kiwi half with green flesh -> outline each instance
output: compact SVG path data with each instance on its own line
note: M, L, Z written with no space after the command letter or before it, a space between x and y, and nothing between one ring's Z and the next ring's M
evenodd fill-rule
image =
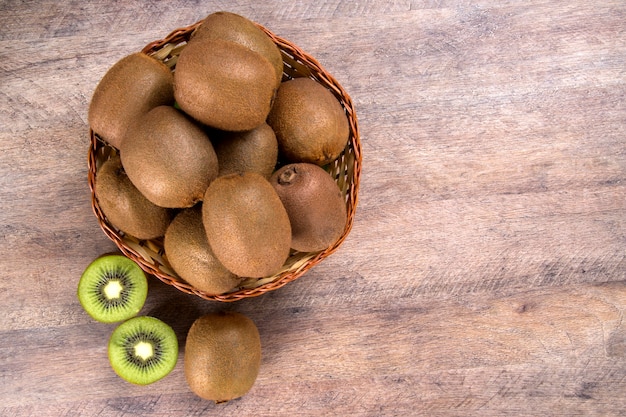
M108 355L111 367L118 376L131 383L139 385L146 385L157 381L170 373L177 363L178 355L178 342L176 334L170 326L157 318L146 316L139 316L128 320L117 327L110 336L108 347Z
M177 274L196 289L212 295L222 294L236 287L243 280L227 270L216 258L208 243L202 220L202 211L198 205L191 208L184 209L177 215L169 226L165 235L164 242L165 253L168 261Z
M280 157L287 162L308 162L323 166L335 160L345 148L349 138L349 123L343 107L334 95L320 83L312 79L304 77L290 80L281 83L266 122L274 129L278 141Z
M264 122L269 112L277 88L274 69L269 61L261 55L238 43L217 39L200 37L191 39L179 55L174 76L174 93L176 101L182 110L193 118L210 127L230 131L240 131L251 130Z
M110 323L123 321L136 316L143 306L147 297L148 285L145 273L133 260L121 255L105 255L94 260L85 270L81 276L78 286L77 295L80 303L86 312L94 319L100 322Z
M240 132L222 132L214 136L214 147L218 160L219 171L218 176L243 172L256 172L267 178L271 176L277 163L278 151L278 147L276 137L271 127L265 123L250 131Z
M259 373L261 360L261 344L259 332L253 321L242 313L232 312L224 312L210 313L200 317L192 325L188 332L185 346L184 367L186 381L193 392L202 398L218 402L224 402L243 396L251 389Z
M283 62L281 52L271 38L250 20L242 16L230 12L220 11L211 14L207 16L193 34L193 38L209 38L226 40L237 43L250 49L264 56L273 65L276 75L276 82L277 86L281 82L283 73Z
M191 207L201 200L206 189L211 181L216 177L218 172L217 157L210 140L203 129L181 112L170 106L158 106L139 118L130 126L125 135L120 152L122 164L130 180L144 196L154 204L168 208L180 208Z
M297 251L308 252L323 250L339 239L345 227L347 219L347 210L345 201L339 188L330 174L317 165L308 163L297 163L287 165L280 168L272 175L270 181L284 205L289 217L292 229L292 238L291 247Z
M119 154L116 154L102 164L97 173L95 180L95 193L98 203L106 218L111 224L125 233L140 239L153 239L163 236L173 216L173 210L157 206L147 199L132 183L126 174L122 166Z
M174 104L173 81L173 75L169 68L160 61L143 53L138 52L124 57L112 66L105 74L96 87L90 102L88 113L88 121L91 128L102 138L113 147L119 149L126 129L134 120L156 106Z
M209 244L218 260L229 270L240 277L255 278L270 276L278 272L288 257L290 249L291 229L287 213L274 189L267 179L257 173L246 172L241 174L232 174L219 177L213 181L206 191L202 206L204 226Z

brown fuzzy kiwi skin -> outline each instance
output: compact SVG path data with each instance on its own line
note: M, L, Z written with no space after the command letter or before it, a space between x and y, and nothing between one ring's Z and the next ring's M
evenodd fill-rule
M250 20L240 15L234 13L223 11L218 11L207 16L193 34L193 38L209 38L226 40L237 43L250 49L264 56L273 65L276 75L276 82L277 86L281 82L283 73L283 62L281 53L279 49L269 36L265 33Z
M167 260L178 275L195 288L211 295L217 295L225 293L234 288L240 283L241 279L226 269L215 257L208 243L202 222L202 213L200 205L185 209L178 213L167 229L164 239L164 247Z
M254 384L259 373L261 362L261 344L259 331L253 321L243 314L232 311L222 311L201 316L193 323L188 332L185 345L184 360L184 370L186 380L190 388L195 394L204 399L222 403L238 398L248 393Z
M92 130L113 147L119 149L126 129L135 119L156 106L174 104L173 74L165 64L143 53L138 52L124 57L112 66L105 74L96 87L90 102L88 113L88 122Z
M283 166L272 175L270 181L280 198L288 213L292 230L292 249L303 252L311 252L323 250L339 239L345 227L347 219L346 203L338 186L329 173L317 165L308 163L296 163Z
M114 226L122 231L139 239L153 239L163 236L173 216L173 210L157 206L144 197L127 176L122 166L120 156L116 154L102 164L97 173L95 180L95 194L100 208L109 222Z
M138 119L129 127L124 138L120 152L122 163L131 181L150 201L159 206L171 208L184 208L193 206L202 199L204 192L210 183L218 174L217 157L210 140L203 129L181 112L170 106L159 106Z
M241 132L222 132L213 136L213 141L214 147L218 160L219 171L218 176L243 172L256 172L269 179L277 163L278 153L278 146L275 134L269 125L264 123L256 128L249 131Z
M250 278L258 278L273 275L279 271L289 255L291 239L291 228L287 213L276 192L267 179L257 173L247 172L240 174L231 174L219 177L213 181L206 191L203 204L203 222L209 243L215 255L226 268L238 276Z
M282 158L288 162L308 162L322 166L335 160L345 148L349 138L349 125L347 117L340 103L334 95L321 84L309 78L296 78L282 83L278 90L271 110L268 116L267 122L275 131L279 146L279 152Z
M240 131L251 130L264 122L269 112L277 87L275 81L274 69L269 61L259 54L239 44L219 39L199 38L190 40L179 56L174 77L174 93L176 101L183 111L200 122L212 128L230 131Z

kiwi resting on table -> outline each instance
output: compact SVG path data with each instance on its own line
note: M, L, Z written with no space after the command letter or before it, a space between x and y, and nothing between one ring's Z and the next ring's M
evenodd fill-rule
M88 111L88 121L91 128L103 139L112 146L119 149L121 145L121 141L127 128L134 120L156 106L174 104L173 81L173 76L169 68L159 60L142 53L134 53L123 58L111 67L98 84L92 97Z
M349 138L349 124L345 112L337 98L321 84L310 78L297 78L281 83L271 110L266 122L275 130L281 157L288 162L308 162L322 166L335 160L345 148Z
M79 281L77 295L80 303L86 312L94 319L100 322L111 323L126 320L137 315L143 306L147 296L148 286L145 274L141 268L132 260L122 255L105 255L92 262L84 271Z
M193 392L202 398L218 402L224 402L243 396L251 389L259 373L261 360L261 344L259 332L253 321L244 315L236 312L219 312L205 315L197 319L190 328L186 339L184 359L184 366L186 381Z
M242 174L232 174L219 177L212 182L206 192L202 206L204 226L209 244L217 258L228 270L241 277L257 278L274 275L281 268L289 254L291 238L291 229L287 213L274 189L267 179L257 173L247 172Z
M146 385L155 382L170 373L177 363L178 355L178 342L176 334L169 325L156 318L147 316L140 316L125 321L114 330L109 340L108 349L108 355L111 367L118 376L131 383L139 385Z
M292 231L292 238L291 247L297 251L308 252L323 250L339 239L345 227L347 220L347 210L345 201L339 188L330 174L317 165L308 163L297 163L287 165L280 168L272 175L270 181L286 209L290 220Z

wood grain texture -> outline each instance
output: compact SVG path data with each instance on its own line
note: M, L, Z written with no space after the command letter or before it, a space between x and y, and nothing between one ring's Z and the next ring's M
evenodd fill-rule
M165 2L8 1L0 4L0 262L0 415L25 416L237 415L448 416L626 416L626 3L620 0L595 2L462 0L237 2L176 0ZM180 363L168 377L148 387L134 387L117 378L107 363L106 342L114 326L92 322L74 297L79 276L92 259L115 248L100 230L91 211L87 175L87 107L97 81L116 60L216 10L229 10L251 18L314 55L354 99L362 133L363 173L354 228L341 248L303 277L270 294L225 305L186 295L152 278L144 313L159 317L173 325L181 344ZM264 347L260 376L248 396L218 406L195 397L183 381L182 356L186 331L199 314L224 309L240 311L257 322Z

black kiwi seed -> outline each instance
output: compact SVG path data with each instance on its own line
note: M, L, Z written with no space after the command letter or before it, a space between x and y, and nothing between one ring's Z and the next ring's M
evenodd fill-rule
M133 260L121 255L106 255L95 260L87 267L81 276L78 286L77 294L79 301L87 313L94 319L101 322L110 323L123 321L136 316L145 303L148 288L146 276L142 269Z
M178 353L178 341L175 333L169 325L158 319L147 316L139 316L128 320L117 327L112 334L109 341L108 350L110 365L118 376L131 383L139 385L146 385L155 382L170 373L177 363Z

